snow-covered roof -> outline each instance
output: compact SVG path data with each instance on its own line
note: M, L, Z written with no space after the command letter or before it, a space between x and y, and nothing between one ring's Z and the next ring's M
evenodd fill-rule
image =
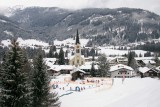
M80 69L91 69L91 66L93 65L84 65L80 66ZM98 69L98 65L94 65L94 68L97 69Z
M156 58L153 57L135 57L135 60L152 60Z
M51 68L54 64L56 60L56 58L45 58L42 60L44 60L47 66Z
M44 58L43 60L46 62L50 62L54 63L56 60L56 58Z
M151 69L147 67L140 67L138 68L139 72L145 73Z
M94 57L91 56L87 56L89 57L85 57L85 59L92 59ZM98 59L98 56L95 56L94 59Z
M129 60L125 57L117 56L115 57L107 57L107 59L109 62L113 60L123 61L127 61Z
M152 64L156 64L156 62L152 60L141 60L146 64L150 64L148 63Z
M156 67L155 69L159 71L160 74L160 66Z
M47 70L49 70L60 71L61 69L62 68L58 65L54 65L52 66Z
M118 64L114 66L111 66L110 68L110 72L111 72L121 69L127 69L131 71L132 71L134 70L130 67L122 64Z
M52 63L48 62L47 64L50 68L47 70L53 70L57 71L64 70L71 70L75 69L75 66L71 65L55 65ZM79 66L78 69L85 69L83 70L87 69L88 70L89 68L90 70L92 65L81 65L83 66ZM94 65L95 69L98 69L98 65Z
M72 74L76 72L78 72L87 73L79 68L75 68L71 71L71 75Z
M57 71L64 70L71 70L75 67L71 65L53 65L47 70L53 70Z

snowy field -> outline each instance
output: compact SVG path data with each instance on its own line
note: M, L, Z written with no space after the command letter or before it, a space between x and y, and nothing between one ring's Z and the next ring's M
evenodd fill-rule
M64 94L65 95L60 97L60 101L62 102L61 106L64 107L160 107L160 81L159 79L147 78L131 78L125 79L123 85L122 83L122 79L118 78L120 79L115 78L114 81L113 86L109 83L106 85L100 83L100 86L95 85L91 84L89 89L89 85L83 85L78 83L76 84L69 83L68 85L72 86L72 87L76 86L83 87L81 86L85 87L87 88L86 89L79 92L80 91L69 91L73 93L69 94L66 94L66 95L63 93L68 93L69 88L67 88L66 84L59 84L59 88L61 87L61 89L56 89L54 90L58 91L59 95L62 94L60 95ZM51 82L56 81L57 81L61 82L65 79L61 78L59 79L55 79ZM64 88L63 90L62 88L63 86Z
M120 56L127 54L129 54L127 53L131 50L120 50L114 49L110 49L107 47L99 47L100 51L98 52L104 54L107 56L111 55ZM140 55L144 56L145 53L147 53L147 51L141 50L132 50L138 55L142 54Z
M42 46L46 53L50 52L49 51L49 43L47 43L43 41L33 39L29 39L23 40L22 38L18 38L17 41L18 41L20 46L23 47L29 47L33 48L37 47ZM98 49L98 53L104 54L103 53L107 55L105 56L111 56L109 55L116 56L121 56L127 54L128 54L129 50L118 50L119 46L108 46L104 47L97 47ZM73 38L69 38L67 39L62 41L56 40L54 40L54 46L55 44L58 48L59 47L59 49L57 49L58 54L59 52L60 47L62 46L66 46L68 45L70 47L74 47L75 43L75 39L74 41ZM9 40L2 40L0 43L0 45L8 47L11 43L12 42L8 39ZM87 43L90 40L88 39L80 39L81 47L84 47ZM135 51L136 54L139 55L141 54L143 57L144 55L147 51L141 50L132 50ZM71 50L68 56L69 57L71 56L72 52ZM63 51L66 51L67 49L68 48L63 48ZM90 48L92 47L87 47Z

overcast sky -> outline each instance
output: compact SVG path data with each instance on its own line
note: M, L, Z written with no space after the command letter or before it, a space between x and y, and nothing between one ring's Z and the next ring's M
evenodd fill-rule
M34 6L51 7L58 7L70 9L74 9L89 8L107 8L115 8L124 7L139 8L151 11L156 13L160 15L160 0L0 0L0 8L5 7L11 7L17 5L30 6Z

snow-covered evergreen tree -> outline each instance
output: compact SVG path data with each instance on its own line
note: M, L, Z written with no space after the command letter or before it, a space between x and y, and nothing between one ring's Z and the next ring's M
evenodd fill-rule
M0 81L1 81L0 88L1 88L0 95L0 103L1 107L29 107L29 87L27 83L28 73L24 68L25 67L27 62L28 62L27 58L23 55L22 49L21 49L16 41L17 40L13 40L11 46L11 47L8 53L3 59L2 67L0 73L1 76Z
M50 90L49 82L50 84L50 82L46 67L45 62L44 63L43 58L41 54L40 54L34 59L33 63L33 67L32 80L31 88L32 86L32 106L30 107L59 107L60 105L60 103L58 101L59 99L55 93L53 93L51 94L49 90Z
M61 47L59 54L59 56L58 61L59 65L64 65L65 63L64 52L62 48Z
M157 55L155 57L156 66L160 66L160 61Z
M95 70L94 63L92 63L90 74L92 77L95 77Z
M109 67L109 63L107 61L106 55L105 54L101 54L98 58L98 64L99 72L101 77L110 77Z
M58 53L56 51L54 56L56 57L54 58L58 58Z
M133 67L131 68L136 69L137 67L136 61L134 57L135 57L135 52L130 51L128 54L128 66Z

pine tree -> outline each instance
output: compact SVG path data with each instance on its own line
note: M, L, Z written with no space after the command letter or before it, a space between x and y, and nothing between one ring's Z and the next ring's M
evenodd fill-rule
M48 54L49 59L50 58L54 58L55 56L55 54L54 54L56 51L56 46L55 45L51 46Z
M86 52L86 56L87 58L90 54L89 49L87 49Z
M92 61L95 61L95 55L92 55Z
M64 65L65 63L64 52L62 48L61 48L59 53L58 62L59 65Z
M107 61L106 55L105 54L101 54L98 58L98 64L99 72L101 77L110 77L109 67L109 63Z
M151 56L151 52L147 51L148 52L144 54L144 57L150 57Z
M53 52L56 52L56 47L57 46L53 45Z
M53 58L54 57L53 46L51 46L49 51L48 56L49 58Z
M46 66L43 60L43 58L41 54L39 54L34 60L33 64L34 68L33 66L32 82L31 86L32 88L32 106L30 107L59 107L60 105L59 101L58 103L59 98L58 98L56 93L51 94L49 91L50 87L49 86L50 81L49 79L49 75L48 77Z
M94 63L92 63L91 69L90 73L92 77L95 77L95 70Z
M90 52L90 55L93 56L94 55L95 57L95 49L93 47Z
M55 52L55 56L54 54L55 58L59 58L57 57L59 56L57 52Z
M15 41L17 40L13 40L11 45L11 49L9 50L8 55L7 53L3 59L2 67L0 73L1 77L0 79L1 83L0 85L1 89L0 94L0 105L3 107L29 107L29 92L28 88L29 86L27 83L28 71L27 71L24 69L28 61L26 57L24 57L22 50L18 45L19 44Z
M137 67L136 61L134 57L135 56L135 52L130 51L128 54L128 64L126 64L134 69L138 68Z
M158 57L158 55L156 55L155 58L156 66L160 66L160 61Z

